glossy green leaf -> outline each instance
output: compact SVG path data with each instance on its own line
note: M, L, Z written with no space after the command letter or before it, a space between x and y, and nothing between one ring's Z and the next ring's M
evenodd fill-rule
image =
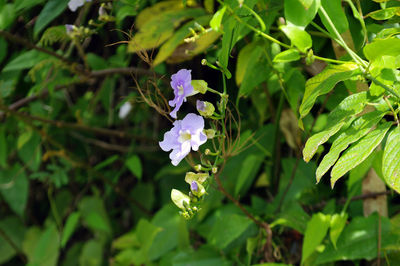
M319 8L320 4L320 0L284 0L284 12L286 20L289 24L297 25L304 28L312 21L316 14Z
M302 251L302 263L312 254L325 237L328 231L330 224L330 215L326 215L322 213L317 213L312 216L311 220L307 223L307 227L304 235Z
M366 159L381 142L385 136L387 132L391 126L391 122L387 122L378 126L378 127L348 149L346 151L340 158L333 168L331 174L331 186L333 187L337 180L349 171Z
M382 118L385 114L384 112L376 111L360 117L353 122L351 126L338 136L333 143L330 150L328 154L326 154L321 162L318 167L316 173L316 177L318 183L322 177L337 160L341 152L345 150L349 145L357 141L368 133Z
M321 4L324 9L328 15L330 19L335 26L339 33L343 33L349 29L349 24L346 16L343 9L341 0L321 0ZM328 22L328 20L323 16L321 11L318 11L320 17L322 22L327 30L335 36L334 31Z
M368 17L370 17L376 20L386 20L391 18L396 15L400 15L400 7L389 7L391 8L387 8L379 10L378 10L371 12L366 15Z
M366 45L363 50L364 54L368 60L372 62L380 60L384 57L388 57L389 56L394 57L398 57L400 54L400 39L396 38L389 38L387 39L376 39L372 42ZM380 65L384 68L386 66Z
M307 162L311 159L316 152L319 146L324 143L332 136L335 134L354 116L362 111L367 102L367 93L365 92L355 94L351 95L346 98L329 114L328 118L328 122L325 128L320 132L315 134L308 139L303 150L303 159Z
M210 26L213 30L218 31L220 30L222 19L226 10L226 6L223 6L221 9L216 12L210 21Z
M134 155L130 157L125 161L125 164L129 169L132 173L134 175L139 179L143 178L142 177L142 165L140 159L137 155Z
M46 26L62 13L67 7L69 0L49 0L44 7L40 13L35 23L34 30L34 36L37 36L39 32L43 30Z
M336 248L336 245L337 241L341 234L345 226L347 221L348 215L347 213L343 213L339 214L336 213L331 216L330 225L330 231L329 233L331 241L334 247Z
M398 193L400 193L400 134L400 128L397 127L391 131L389 135L385 145L382 163L382 170L383 176L387 184Z
M280 28L291 41L292 45L293 45L300 49L302 52L306 52L312 45L312 40L310 35L300 27L292 25L285 25L280 27Z
M278 54L274 57L273 62L289 62L296 61L300 59L300 54L298 50L294 49L288 49Z
M349 63L350 64L335 65L331 65L326 68L320 73L307 81L306 84L306 88L302 102L299 110L301 118L305 117L310 111L316 101L317 97L325 94L331 91L338 82L346 80L350 78L359 74L357 65Z
M65 225L63 229L61 241L61 247L65 247L65 246L77 227L79 221L80 215L80 213L78 212L74 212L70 214L67 219Z

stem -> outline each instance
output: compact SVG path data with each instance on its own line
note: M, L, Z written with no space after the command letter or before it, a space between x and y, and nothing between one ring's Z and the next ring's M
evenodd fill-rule
M319 60L331 63L344 64L349 62L347 61L336 60L334 59L326 58L314 55L314 58Z
M361 67L363 72L364 71L363 67L367 67L367 64L355 53L350 49L336 28L334 24L331 20L329 16L321 4L320 9L320 10L323 15L334 32L336 36L341 42L339 43L348 53L353 59L356 62L360 65L360 69Z
M388 86L384 84L378 80L372 77L373 76L368 76L367 78L371 80L376 84L380 86L386 90L388 92L394 96L399 100L400 100L400 95L398 93Z
M388 100L387 97L383 97L383 98L391 110L393 114L393 115L395 118L397 125L398 125L400 124L399 121L397 114Z

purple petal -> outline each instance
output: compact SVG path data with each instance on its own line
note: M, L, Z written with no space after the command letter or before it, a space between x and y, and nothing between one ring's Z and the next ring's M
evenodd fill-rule
M186 130L190 130L192 133L193 134L197 131L205 129L204 128L204 120L202 116L197 115L193 113L189 113L182 121L182 128Z
M193 191L197 192L198 190L198 185L196 181L192 181L190 186L192 191Z

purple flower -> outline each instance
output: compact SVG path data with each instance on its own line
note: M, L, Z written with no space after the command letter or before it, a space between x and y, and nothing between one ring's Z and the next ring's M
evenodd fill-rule
M198 185L196 181L192 181L192 183L190 185L191 190L197 192L198 190Z
M196 105L197 110L200 111L205 112L206 105L204 101L197 100Z
M69 34L71 34L73 31L75 26L71 24L65 24L66 29L66 33Z
M196 152L200 145L204 144L207 139L206 135L203 133L204 125L204 119L200 116L189 112L183 120L176 120L173 124L173 128L169 131L164 134L164 140L159 143L161 149L167 152L172 150L169 156L173 165L177 166L184 157L189 154L192 148Z
M177 116L177 112L180 108L183 102L186 101L186 97L191 95L193 93L194 89L192 85L191 84L191 70L183 69L181 69L175 74L171 76L171 87L173 88L175 97L173 100L169 101L169 105L176 108L170 113L171 117L175 118L176 120Z
M74 12L76 11L78 7L83 6L85 2L90 2L93 0L71 0L68 2L68 6L71 11Z

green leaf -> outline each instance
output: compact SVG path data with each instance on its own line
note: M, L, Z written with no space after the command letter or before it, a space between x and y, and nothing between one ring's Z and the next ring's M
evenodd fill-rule
M304 235L302 253L302 263L316 250L317 246L321 243L328 231L330 224L330 215L326 215L322 213L317 213L312 216L311 220L307 223L307 227Z
M134 175L139 179L143 178L142 177L142 165L140 159L137 155L134 155L130 157L125 161L125 164L129 169L132 173Z
M32 240L36 240L32 247L34 247L34 252L33 250L32 256L29 261L30 265L53 266L57 265L58 256L59 256L60 237L56 227L54 224L52 224L44 231L43 231L39 237Z
M90 229L97 233L105 233L110 237L112 233L112 230L107 213L105 209L104 204L101 198L94 196L87 196L82 199L78 206L80 213L85 225Z
M98 70L105 69L109 67L109 65L105 59L93 53L89 53L85 56L87 57L87 61L89 65L92 70Z
M395 15L398 14L399 16L400 12L400 7L392 7L384 9L374 11L367 14L366 17L370 17L376 20L386 20L391 18Z
M7 168L7 160L8 156L7 149L7 145L6 132L4 127L1 127L0 130L0 166L3 168Z
M103 265L103 247L101 243L99 241L95 240L88 240L84 245L82 249L82 253L81 253L79 258L79 262L81 266L99 266Z
M246 231L246 230L253 222L249 219L241 215L233 214L226 214L226 215L218 217L214 224L212 230L209 235L209 243L221 249L223 249L229 245L233 241Z
M361 112L364 108L367 102L367 92L362 92L355 94L351 95L346 98L329 114L328 118L328 122L325 128L320 132L314 135L308 139L303 150L303 159L307 162L311 159L316 152L319 146L326 142L329 138L335 134L355 115Z
M336 249L336 244L338 239L342 232L345 226L347 221L348 215L347 213L342 213L340 214L333 214L330 221L330 238L333 245Z
M24 139L23 141L19 139L18 140L18 155L29 169L35 172L39 169L41 162L41 157L42 152L41 147L41 137L35 132L31 132L31 138L30 136L28 140ZM25 135L20 135L23 136Z
M222 19L226 10L226 6L223 6L222 8L215 13L209 23L211 28L216 31L219 31L221 26Z
M10 170L6 170L0 171L0 192L4 199L8 204L13 211L21 217L24 215L25 209L27 203L29 188L29 183L27 178L23 167L19 164L15 164Z
M382 168L383 176L387 184L398 193L400 193L400 159L399 161L400 155L400 128L396 127L395 129L391 131L388 137L384 150L383 158L382 163Z
M343 10L341 0L321 0L321 4L325 10L333 24L334 24L339 33L343 33L349 29L349 24L346 16ZM325 17L321 13L321 11L318 11L320 17L322 22L323 23L327 30L335 36L334 32L332 28Z
M3 6L2 7L0 3L0 9L1 7L0 14L0 30L5 30L13 23L15 19L17 14L16 15L14 4L7 4Z
M312 21L316 14L319 8L320 4L320 0L284 0L284 12L286 20L289 24L297 25L304 28Z
M380 143L385 136L392 124L388 122L378 126L377 128L370 133L348 149L346 151L341 157L335 165L332 170L331 175L331 186L333 187L336 181L350 170L355 167L367 158Z
M175 28L184 20L190 18L195 18L200 16L205 15L204 9L198 8L193 8L189 9L168 11L163 13L158 16L146 21L140 29L129 42L128 52L134 52L151 49L159 46L172 36Z
M273 62L287 62L296 61L300 59L300 54L298 50L294 49L289 49L287 50L282 52L278 54L274 57Z
M293 25L283 25L285 26L280 26L280 28L291 41L292 45L296 46L298 48L303 52L306 52L312 45L312 40L310 35L300 27Z
M146 23L160 16L164 13L170 11L183 10L184 6L181 0L170 0L168 1L163 1L150 6L150 7L143 9L136 18L135 23L135 27L139 29L143 27Z
M40 4L46 0L16 0L15 3L15 7L16 11L20 11L24 9L28 9L35 6Z
M341 152L345 150L349 145L357 141L368 133L382 118L385 114L384 112L374 111L360 117L353 122L351 126L338 136L333 143L330 150L328 154L326 154L321 162L318 167L316 173L316 177L318 183L322 177L337 160Z
M12 60L4 67L3 72L5 71L9 71L27 69L32 67L41 61L46 59L49 58L49 55L40 52L36 50L31 50L22 53L18 56Z
M6 40L4 38L0 37L0 63L2 63L5 58L6 58L8 49L8 44Z
M366 45L365 46L363 50L364 54L368 60L372 62L380 60L385 57L398 57L400 53L400 39L396 38L389 38L387 39L376 39L372 42ZM385 66L380 65L384 68Z
M13 243L20 249L22 248L22 244L26 230L23 223L22 224L21 219L16 216L9 216L7 217L3 217L0 221L0 228ZM2 265L16 255L15 248L10 245L9 242L4 239L3 236L0 236L0 262Z
M289 206L280 213L278 215L277 219L272 223L271 224L271 228L272 228L278 225L283 225L293 229L303 234L305 233L307 227L307 223L310 219L310 217L304 210L300 205L298 202L293 202Z
M183 41L190 33L190 28L195 28L196 23L201 24L199 25L204 25L209 21L210 17L209 15L205 16L202 16L198 18L183 25L180 29L175 32L171 38L170 38L161 46L157 55L153 62L153 66L155 66L166 60Z
M344 229L337 242L337 249L331 244L326 247L323 253L319 254L314 263L317 264L321 264L335 261L344 260L353 261L361 259L371 260L377 256L378 239L381 239L381 248L383 249L390 244L394 244L394 237L391 233L390 227L390 220L386 217L379 217L376 213L366 217L355 217ZM382 225L378 231L378 224Z
M65 10L69 1L70 0L49 0L44 7L40 13L38 17L34 26L34 36L37 37L38 33L42 30Z
M259 162L261 161L260 157L252 154L248 155L243 162L243 166L240 171L236 184L235 189L235 195L237 196L241 190L247 179L251 174L254 168L258 166L259 168Z
M331 91L338 82L343 81L349 79L354 76L359 74L358 67L356 64L350 64L334 65L330 65L317 75L310 79L306 83L306 88L302 102L299 111L301 118L304 118L310 111L315 102L317 97L325 94Z
M78 212L73 212L68 216L67 220L63 229L61 243L61 247L65 247L66 244L74 232L78 224L80 216L80 213Z
M244 78L246 72L251 61L250 62L251 55L255 48L256 50L257 48L257 42L251 42L243 47L239 52L236 67L236 71L235 80L237 85L241 84Z

